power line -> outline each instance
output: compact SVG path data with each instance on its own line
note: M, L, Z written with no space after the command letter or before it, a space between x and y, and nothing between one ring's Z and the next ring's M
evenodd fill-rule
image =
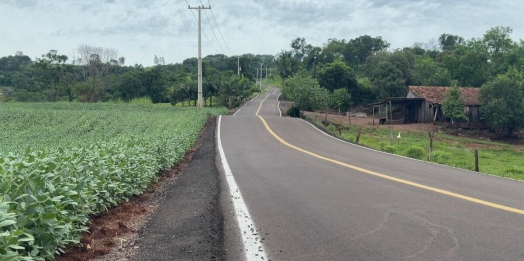
M211 12L215 22L217 26L217 28L226 47L231 55L233 56L233 54L227 44L226 41L225 41L218 24L213 12L211 8ZM208 0L208 4L210 5L210 0Z
M216 52L217 53L221 54L222 53L218 51L212 43L203 29L201 29L201 31L204 35L210 44ZM198 24L198 20L192 10L190 10L195 20ZM186 4L188 4L189 7L188 1L187 3L187 0L185 0Z
M211 23L208 16L206 11L204 9L204 13L205 15L209 25L215 38L217 42L217 43L224 54L225 54L225 52L221 45L220 44L220 43L214 31ZM200 1L202 5L203 7L204 5L201 0ZM210 4L209 5L210 7Z

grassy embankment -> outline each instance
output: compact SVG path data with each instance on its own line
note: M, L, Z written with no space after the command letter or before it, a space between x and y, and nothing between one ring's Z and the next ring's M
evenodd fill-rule
M513 179L524 180L524 147L497 142L456 136L436 132L433 142L433 151L430 156L428 152L429 144L429 136L427 132L416 132L414 131L402 132L400 139L397 139L398 131L393 130L393 146L390 145L390 129L371 126L349 126L347 130L342 131L341 138L355 143L359 130L361 130L359 144L375 149L399 155L411 157L468 170L474 170L474 150L479 149L479 166L480 172ZM339 137L339 132L333 125L325 127L328 130ZM321 125L318 121L314 123ZM311 117L309 120L314 121Z

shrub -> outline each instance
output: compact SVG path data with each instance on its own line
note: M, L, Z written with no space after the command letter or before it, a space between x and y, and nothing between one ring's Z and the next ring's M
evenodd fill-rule
M395 154L396 152L396 147L390 145L386 145L383 149L383 151L387 152L388 153Z
M332 132L333 132L333 133L337 131L337 129L334 125L330 124L325 128L329 131Z
M343 135L342 133L342 138L348 141L355 142L355 137L352 135L348 133L344 133Z
M296 107L293 107L289 108L286 112L286 113L288 116L297 118L300 117L300 110Z
M406 156L412 158L416 159L420 159L420 160L424 159L426 153L424 149L420 147L416 146L410 146L406 151Z
M216 101L216 105L227 107L229 107L229 103L230 99L231 98L232 108L237 107L240 105L240 101L235 97L231 97L227 95L225 94L221 94L217 97Z
M431 153L431 161L436 163L443 164L447 164L450 162L451 158L451 154L447 152L441 151L435 151Z
M381 142L377 145L379 145L380 150L388 153L395 154L397 150L396 147L392 146L388 143L384 142Z

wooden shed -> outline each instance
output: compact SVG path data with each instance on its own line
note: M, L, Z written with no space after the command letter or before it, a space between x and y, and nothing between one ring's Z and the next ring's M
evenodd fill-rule
M451 87L431 86L409 86L409 90L406 98L423 98L425 101L421 109L424 110L423 114L425 114L425 122L437 122L435 121L446 122L448 120L442 107L442 103ZM469 123L462 123L460 127L480 127L481 123L480 107L482 105L479 100L479 88L464 87L466 88L459 88L461 95L461 97L464 101L464 110L466 115L469 119Z
M382 123L390 124L415 123L449 122L442 107L442 103L451 87L415 86L409 86L407 97L391 97L382 102L372 104L375 112L376 110ZM475 127L481 127L480 112L481 104L479 100L479 88L459 88L461 96L464 101L464 107L465 113L469 119L469 122L460 124L460 127L470 128Z

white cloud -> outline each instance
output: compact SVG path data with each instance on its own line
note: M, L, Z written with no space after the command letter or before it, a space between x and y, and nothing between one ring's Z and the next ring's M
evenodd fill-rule
M489 28L497 26L509 26L514 29L512 36L514 40L524 39L524 2L520 0L489 1L485 0L379 0L365 1L329 0L243 0L211 1L201 0L205 4L211 3L214 14L227 44L234 55L244 53L275 54L284 49L289 49L290 41L297 37L305 37L309 43L320 46L330 38L351 39L362 35L381 36L395 48L410 46L415 42L426 42L430 39L436 39L442 33L456 34L468 39L482 36ZM140 63L147 66L152 65L154 55L163 56L168 63L180 62L197 54L197 24L185 1L157 0L54 0L0 0L0 56L12 55L19 50L34 58L52 49L57 49L61 53L70 54L80 43L119 49L121 55L125 56L128 64ZM222 48L218 44L210 28L206 16L202 14L203 29L218 51L230 55L221 38L211 12L206 11ZM217 53L203 35L203 56ZM187 0L192 6L201 5L200 0Z

